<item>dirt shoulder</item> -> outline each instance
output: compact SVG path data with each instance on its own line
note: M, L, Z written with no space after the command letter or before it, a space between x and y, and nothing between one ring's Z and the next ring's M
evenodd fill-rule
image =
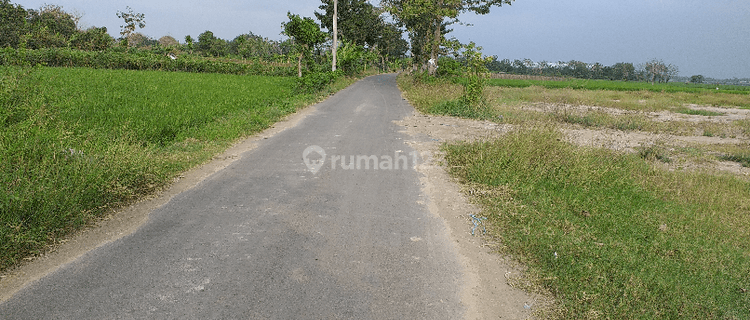
M544 295L529 293L517 288L518 279L522 278L523 268L507 257L496 254L492 248L495 244L491 239L482 236L482 226L477 227L472 235L473 222L472 216L481 217L481 210L469 201L462 190L460 184L449 176L441 159L440 145L444 142L491 139L499 136L511 129L511 125L500 125L486 121L478 121L438 116L430 116L417 113L396 123L412 138L406 142L423 156L424 162L417 166L417 171L423 175L420 179L423 191L429 197L428 210L445 221L447 228L459 251L461 262L465 269L463 282L462 301L467 307L466 319L526 319L533 316L533 312L551 303L550 297Z

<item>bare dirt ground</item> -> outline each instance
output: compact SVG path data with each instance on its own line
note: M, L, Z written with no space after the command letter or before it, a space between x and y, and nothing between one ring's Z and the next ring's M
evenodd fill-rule
M673 161L659 164L669 170L702 169L727 172L741 176L750 176L750 169L738 163L729 161L720 161L711 157L695 159L680 153L680 148L698 147L712 145L730 145L747 146L750 141L747 137L726 137L695 135L691 136L664 134L636 131L623 131L611 129L589 129L571 125L559 124L568 141L581 146L607 148L628 153L637 152L638 148L658 145L668 150ZM414 114L399 124L407 128L409 133L428 136L436 142L467 141L485 140L498 137L509 131L514 129L514 125L435 115ZM726 123L733 121L750 119L750 110L745 109L690 106L697 110L706 110L724 113L724 116L711 116L689 115L666 111L645 113L654 121L684 121L688 122L711 121ZM524 106L523 110L532 110L542 112L557 112L563 109L572 109L581 112L602 111L615 115L638 112L613 108L582 106L538 105Z

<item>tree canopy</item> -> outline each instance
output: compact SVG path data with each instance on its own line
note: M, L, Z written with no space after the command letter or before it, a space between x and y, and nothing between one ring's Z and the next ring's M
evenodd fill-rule
M406 27L412 41L412 53L418 56L418 60L424 61L427 53L432 61L437 61L440 47L444 40L444 36L449 31L446 26L456 22L460 13L471 12L478 14L487 14L493 6L509 5L515 0L381 0L384 6L400 23ZM435 68L431 63L429 72L434 74Z
M301 68L302 58L311 53L313 48L326 40L326 34L320 30L320 26L310 17L306 17L302 18L298 15L288 12L287 14L289 21L282 23L283 30L283 34L289 36L293 41L295 50L298 55L298 77L302 76Z

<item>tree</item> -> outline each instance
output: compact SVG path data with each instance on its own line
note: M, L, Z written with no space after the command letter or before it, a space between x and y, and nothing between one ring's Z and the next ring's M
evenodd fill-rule
M132 9L128 6L126 7L127 12L117 11L117 17L124 20L125 24L121 26L121 33L122 38L127 39L135 32L136 28L143 28L146 26L145 17L143 13L134 13Z
M332 71L335 72L337 65L337 58L338 36L338 0L334 0L334 6L332 22L333 29L332 30L333 35L332 50Z
M0 0L0 48L8 47L17 48L19 45L21 38L27 31L27 23L26 19L27 15L27 11L22 6L11 4L9 0Z
M705 79L706 78L702 75L694 75L690 77L690 81L691 83L700 84L704 83Z
M337 12L338 18L337 25L338 33L345 39L358 45L365 47L374 47L380 35L381 29L384 24L377 9L365 0L339 0L337 3ZM322 5L318 8L324 11L323 13L315 12L315 16L321 23L321 27L328 30L329 35L333 36L333 28L334 0L322 0Z
M77 30L77 22L80 18L64 11L62 7L57 5L46 5L37 10L28 10L28 21L32 29L42 29L46 28L50 34L58 34L67 39L71 37Z
M160 38L159 39L158 41L160 45L166 47L179 45L179 43L174 37L170 36L164 36Z
M324 42L326 38L326 34L320 30L319 26L312 18L306 17L302 18L298 15L288 12L287 15L290 21L282 23L283 30L283 34L289 37L293 40L295 50L298 57L298 77L302 77L302 57L310 55L314 47Z
M191 54L193 50L194 39L190 36L190 35L186 35L185 40L186 45L187 49Z
M281 49L278 43L250 32L247 34L243 34L236 37L229 43L229 51L233 54L239 55L246 59L249 58L256 58L270 60L276 55L281 54Z
M459 14L466 12L472 12L476 14L488 14L492 6L510 5L514 0L382 0L382 3L393 16L406 26L412 40L412 52L414 52L415 37L423 38L425 39L417 42L429 47L429 56L431 61L437 61L439 50L447 30L445 25L458 22L457 18ZM429 64L429 73L434 75L436 64Z
M92 27L73 36L70 41L71 47L81 50L96 51L106 50L111 46L114 40L107 32L107 28L105 27L98 28Z
M227 45L225 40L215 37L213 33L207 30L198 36L198 42L196 46L196 50L197 50L206 56L212 56L217 57L222 56L226 54Z
M657 59L653 59L641 65L641 72L644 76L645 80L650 82L653 84L657 82L667 82L673 77L678 75L678 67L671 64L667 65L661 60Z
M616 64L612 66L612 71L611 80L620 80L625 81L632 80L636 80L636 71L634 65L631 63L627 63L621 62Z

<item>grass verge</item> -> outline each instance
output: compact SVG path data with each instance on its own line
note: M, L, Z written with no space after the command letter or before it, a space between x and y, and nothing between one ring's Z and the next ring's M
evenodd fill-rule
M623 154L611 150L578 147L566 142L556 128L562 122L594 127L612 127L623 130L705 131L714 128L710 123L686 124L673 128L649 120L639 114L616 116L601 111L584 114L573 112L545 113L520 109L528 100L550 102L549 96L558 96L583 105L571 92L623 98L622 93L559 89L566 92L546 94L553 90L533 88L541 97L525 91L529 98L519 99L499 94L496 87L488 94L502 102L491 110L504 117L502 121L517 124L519 129L491 142L444 144L445 162L450 171L472 190L472 199L481 205L492 235L500 240L502 252L511 255L528 267L527 278L555 295L558 309L542 315L549 318L578 319L702 319L744 319L750 317L750 209L750 182L734 176L698 171L667 171L653 165L653 161L669 162L674 161L665 145L657 144L640 148L637 153ZM412 82L408 77L399 77L399 85L411 103L422 112L434 112L442 103L456 99L458 86L444 81L429 85ZM739 146L705 146L691 151L701 159L720 152L741 163L746 148ZM667 94L647 93L658 102ZM456 114L465 117L477 117L458 108ZM747 122L737 121L735 125L741 129Z
M238 139L266 128L289 113L351 83L354 79L342 79L320 94L301 95L294 93L295 77L249 76L76 68L25 68L0 66L0 187L0 270L13 265L25 257L43 252L46 248L111 208L127 204L155 191L166 185L181 172L210 159L212 155L225 149Z
M631 319L680 318L741 319L750 317L750 245L750 184L733 177L683 172L668 172L655 169L636 154L624 155L601 149L583 149L563 142L559 133L550 128L516 130L500 140L482 143L445 145L446 161L452 173L467 183L481 186L489 191L477 194L493 195L476 198L484 207L495 236L501 239L505 252L517 257L540 277L540 284L550 289L558 299L562 318L594 318Z

